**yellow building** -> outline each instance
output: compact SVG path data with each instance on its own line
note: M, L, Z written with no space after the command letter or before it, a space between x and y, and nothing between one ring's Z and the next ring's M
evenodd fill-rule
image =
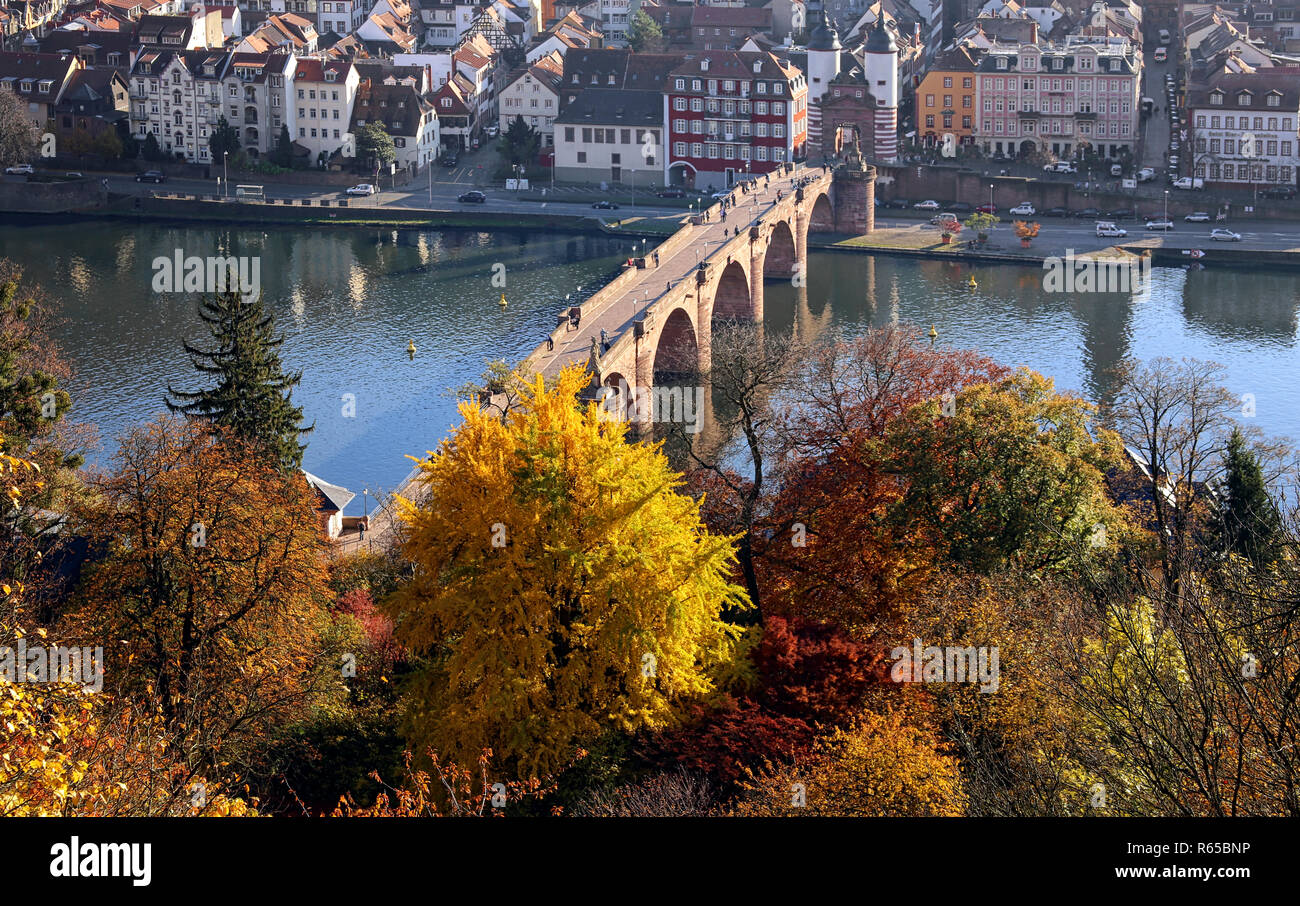
M964 45L942 51L936 55L933 65L922 79L916 91L916 128L918 140L930 147L942 145L945 134L952 133L957 144L973 144L976 122L975 55L970 47Z

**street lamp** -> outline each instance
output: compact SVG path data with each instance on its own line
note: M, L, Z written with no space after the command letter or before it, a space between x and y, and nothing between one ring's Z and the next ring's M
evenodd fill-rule
M993 212L994 198L994 185L990 184L989 188L990 192L990 200L989 205L990 209L989 213L992 214Z
M226 149L223 153L223 198L228 197L228 170L227 161L229 152Z
M1169 191L1167 188L1164 192L1164 211L1163 220L1168 221L1168 203Z

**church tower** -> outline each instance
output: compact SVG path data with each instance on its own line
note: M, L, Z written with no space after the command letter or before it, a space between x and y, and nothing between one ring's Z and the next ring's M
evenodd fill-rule
M897 114L899 99L898 70L898 48L891 34L884 26L883 7L882 14L868 31L864 51L864 76L876 105L874 120L875 146L872 153L876 159L887 162L896 162L898 153Z
M821 102L829 88L831 81L839 75L842 48L838 34L827 18L823 3L819 3L811 22L811 28L807 42L808 89L807 100L808 122L808 142L810 147L818 149L823 153Z

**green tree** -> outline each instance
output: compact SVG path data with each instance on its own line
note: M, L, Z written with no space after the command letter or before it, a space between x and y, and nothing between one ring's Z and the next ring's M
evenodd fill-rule
M633 17L626 32L628 43L635 52L661 52L664 48L664 41L662 29L643 9L638 8Z
M142 153L145 160L149 162L157 162L163 159L165 155L160 147L156 137L151 133L147 134L143 144Z
M367 161L371 170L377 170L396 160L396 149L392 138L381 123L371 122L359 128L356 133L356 155L359 160Z
M736 564L730 538L710 534L702 525L697 502L676 490L682 482L657 446L626 443L624 423L608 419L596 404L574 403L589 378L580 368L570 368L548 389L539 377L504 422L472 405L461 405L464 424L420 465L419 502L403 501L404 553L414 565L412 579L387 600L399 640L424 661L408 687L407 729L416 751L432 750L463 765L486 747L520 778L542 778L569 763L576 749L607 731L662 727L677 718L683 705L714 690L714 669L730 661L739 631L719 617L725 609L744 606L743 591L728 580Z
M294 159L292 139L287 125L282 125L276 146L272 154L272 162L285 169L292 168Z
M3 88L0 92L0 166L8 166L20 163L29 163L36 157L41 136L41 131L31 119L26 106L11 89Z
M521 116L516 116L509 124L499 144L502 155L508 165L516 165L527 166L535 161L540 147L540 134L526 123Z
M1056 393L1051 380L1024 368L1000 382L970 386L958 393L915 406L892 426L886 440L887 470L906 481L906 490L893 511L894 520L922 528L925 535L934 539L946 560L985 574L1013 565L1030 571L1060 566L1082 551L1112 549L1112 534L1126 526L1121 512L1108 501L1103 474L1119 463L1121 444L1117 436L1094 426L1094 407L1077 397Z
M246 302L237 289L205 297L200 304L200 318L208 325L214 344L210 349L185 342L184 347L197 371L217 378L212 388L180 392L168 386L168 409L231 429L235 435L263 452L285 471L299 469L305 445L298 441L313 428L302 428L302 408L292 405L292 392L301 380L301 372L285 374L278 352L284 337L275 335L273 316L266 309L260 294L254 302Z
M233 126L222 115L213 130L209 140L209 146L214 162L220 163L226 153L233 155L239 151L240 145L238 130Z
M1281 522L1277 508L1269 494L1258 459L1239 430L1233 429L1224 456L1224 476L1222 480L1222 495L1213 517L1212 526L1220 550L1236 553L1248 559L1257 566L1265 565L1278 554Z

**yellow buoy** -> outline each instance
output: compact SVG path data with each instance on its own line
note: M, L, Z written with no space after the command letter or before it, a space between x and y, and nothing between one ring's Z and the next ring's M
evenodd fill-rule
M503 308L507 307L507 301L504 292L502 292L499 300L498 305Z
M968 280L968 286L973 289L978 287L977 281L972 274Z
M409 358L413 361L414 356L417 350L417 348L412 339L408 344L407 350Z
M932 324L928 334L932 346L938 336L937 328Z

